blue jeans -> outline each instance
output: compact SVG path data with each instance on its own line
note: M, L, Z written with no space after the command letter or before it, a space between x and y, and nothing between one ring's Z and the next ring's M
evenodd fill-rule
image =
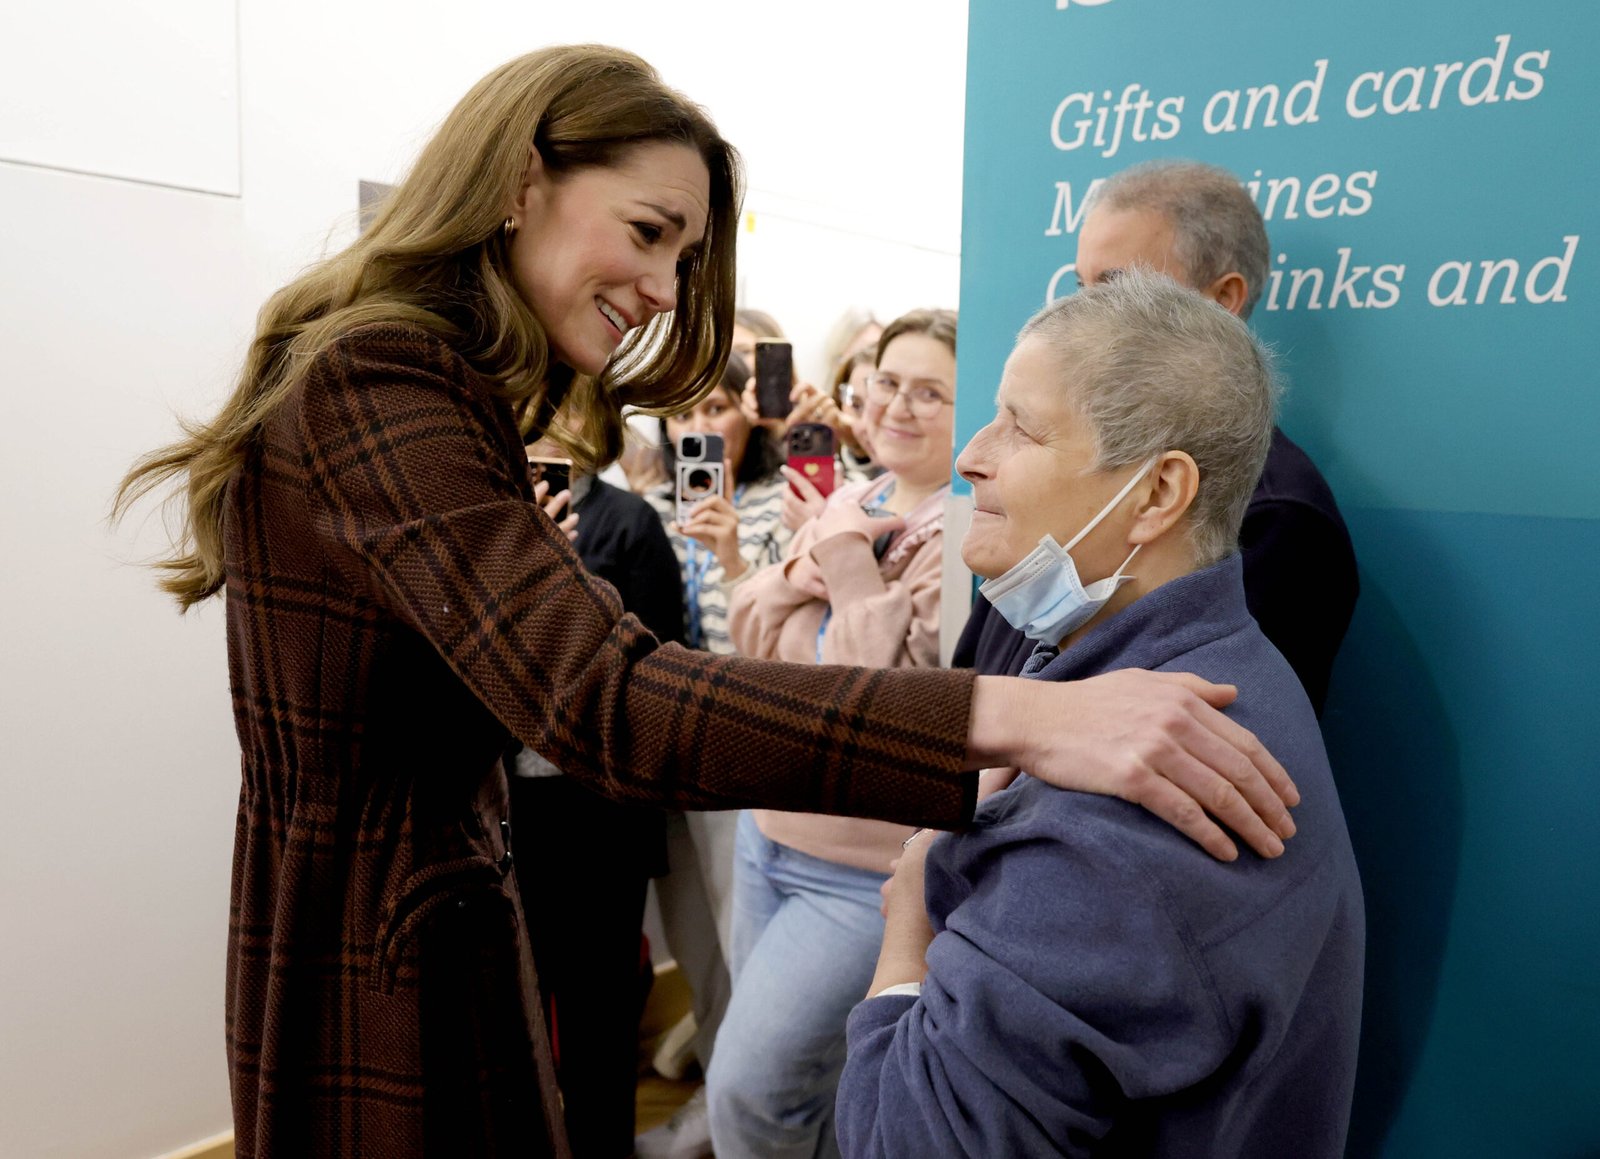
M729 962L734 992L719 1032L707 1084L712 1142L718 1159L810 1159L839 1156L833 1125L835 1091L845 1059L845 1023L850 1010L863 999L875 969L883 931L880 890L884 875L815 858L765 838L748 811L738 820Z

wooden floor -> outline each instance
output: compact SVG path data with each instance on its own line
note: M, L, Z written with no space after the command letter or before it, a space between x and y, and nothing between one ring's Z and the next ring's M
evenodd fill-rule
M642 1077L639 1083L636 1100L636 1132L641 1133L667 1121L703 1085L699 1078L675 1082L650 1074Z

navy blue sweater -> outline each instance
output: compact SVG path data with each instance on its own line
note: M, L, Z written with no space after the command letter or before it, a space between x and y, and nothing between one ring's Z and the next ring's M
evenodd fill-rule
M1238 863L1221 864L1150 813L1114 798L1058 791L1025 776L982 804L970 832L939 837L928 853L926 898L935 931L921 996L877 997L859 1004L848 1021L849 1058L839 1087L837 1129L845 1157L1105 1155L1233 1159L1332 1159L1342 1154L1351 1100L1360 1017L1364 924L1359 878L1314 712L1293 672L1246 611L1239 558L1235 556L1156 590L1093 629L1060 656L1042 648L1028 666L1037 679L1069 680L1127 667L1188 671L1241 688L1230 716L1254 731L1294 777L1302 795L1295 836L1280 859L1261 860L1242 847Z

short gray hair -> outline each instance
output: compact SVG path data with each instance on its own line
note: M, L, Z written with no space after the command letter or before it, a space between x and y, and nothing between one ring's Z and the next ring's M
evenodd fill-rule
M1163 275L1136 266L1109 283L1089 286L1044 308L1023 327L1018 342L1033 338L1045 343L1060 370L1060 380L1074 410L1087 424L1094 440L1097 471L1144 463L1165 450L1188 452L1199 467L1199 487L1186 519L1197 566L1213 564L1235 549L1245 510L1262 472L1273 433L1278 392L1270 354L1244 323L1220 306Z
M1269 272L1270 246L1261 214L1237 177L1223 168L1192 160L1163 159L1141 163L1116 173L1100 186L1088 203L1088 212L1102 207L1113 210L1150 210L1161 214L1173 227L1177 255L1195 289L1203 289L1225 274L1236 271L1244 277L1248 291L1240 316L1248 318L1261 295Z

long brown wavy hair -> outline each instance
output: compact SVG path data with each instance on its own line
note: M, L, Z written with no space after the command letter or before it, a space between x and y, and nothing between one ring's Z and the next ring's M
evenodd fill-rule
M161 484L177 478L184 509L171 557L157 562L163 586L185 610L219 590L224 582L222 521L226 488L266 421L293 391L316 353L353 328L376 322L409 322L429 329L451 345L509 401L526 432L547 432L586 468L612 461L622 449L624 404L663 414L686 410L716 386L731 343L735 290L735 238L743 186L738 156L699 107L665 85L647 62L620 49L591 45L547 48L512 60L481 80L455 107L361 238L277 291L263 307L235 391L210 422L182 421L183 438L140 459L122 481L113 504L113 520ZM703 244L679 268L675 309L630 335L597 380L552 361L544 330L515 289L502 224L528 170L531 145L554 176L617 163L633 146L662 140L685 143L699 151L710 173L710 210Z

